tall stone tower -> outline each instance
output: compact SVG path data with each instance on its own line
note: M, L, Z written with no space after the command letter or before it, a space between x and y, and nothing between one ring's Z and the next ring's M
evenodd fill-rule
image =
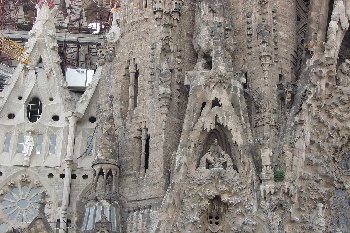
M12 72L13 61L0 57L7 64L0 66L1 78L9 80L1 84L0 104L0 233L12 228L67 232L161 232L225 233L234 232L261 233L274 232L349 232L350 174L349 136L350 52L349 38L350 0L127 0L114 1L98 0L39 0L33 4L10 1L0 3L0 27L3 34L25 46L31 61L28 66L21 64ZM77 84L80 78L85 79L82 85ZM28 22L36 17L33 27Z

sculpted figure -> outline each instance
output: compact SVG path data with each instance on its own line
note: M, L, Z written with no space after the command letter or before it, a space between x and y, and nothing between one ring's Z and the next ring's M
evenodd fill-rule
M33 136L32 136L30 131L28 131L26 135L24 137L23 154L24 164L25 166L29 166L30 161L30 157L33 149L34 147L34 141Z
M262 22L262 23L258 25L257 32L259 40L261 45L265 45L268 46L270 41L271 33L271 26L270 26L267 24L265 19L263 17Z
M225 153L219 145L217 139L215 139L210 147L208 151L202 158L200 161L200 165L199 166L200 168L211 169L216 168L229 169L233 169L233 164L231 159L229 155Z
M343 86L345 87L349 85L350 69L350 60L347 59L339 66L336 78L336 84L339 86Z

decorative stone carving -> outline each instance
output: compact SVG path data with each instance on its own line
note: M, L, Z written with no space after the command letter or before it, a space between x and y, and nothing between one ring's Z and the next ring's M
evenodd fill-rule
M17 227L18 224L26 226L30 222L39 214L42 200L42 195L41 194L45 189L41 186L37 186L36 183L40 181L32 182L33 178L26 174L21 174L16 179L16 181L11 181L8 187L1 189L0 208L1 218L11 227ZM51 215L51 209L46 208L41 211L48 217L52 216Z
M31 181L31 180L27 174L23 174L21 175L19 180L21 181L19 182L26 183L30 183Z
M28 131L26 135L24 137L23 154L23 155L24 166L29 166L30 164L30 159L32 152L32 151L34 147L34 140L32 134L31 136L31 131Z
M345 62L344 62L339 66L336 78L336 84L339 86L347 87L348 86L350 81L349 82L350 76L350 60L346 59Z
M218 144L218 143L217 139L215 139L209 149L207 153L201 158L199 168L202 169L216 169L233 170L233 165L232 160L228 154L223 151L221 147Z

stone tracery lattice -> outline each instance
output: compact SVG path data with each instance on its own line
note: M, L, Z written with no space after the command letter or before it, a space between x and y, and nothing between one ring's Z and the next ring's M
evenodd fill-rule
M16 179L10 180L0 191L0 212L3 217L4 215L4 221L11 226L18 223L26 225L30 223L39 213L40 206L42 193L45 191L42 185L39 181L34 181L26 174L22 174ZM51 208L51 203L49 200L46 208Z
M4 214L7 214L9 219L13 220L17 219L18 222L29 222L33 220L33 219L38 213L40 197L40 194L36 188L25 186L16 187L14 188L4 196L4 201L2 201L3 211Z

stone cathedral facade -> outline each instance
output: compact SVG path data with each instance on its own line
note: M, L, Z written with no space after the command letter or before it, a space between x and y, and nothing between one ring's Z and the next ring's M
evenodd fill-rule
M148 232L215 233L336 232L350 233L350 34L349 30L350 0L121 0L114 3L110 16L111 27L99 37L100 26L90 35L66 32L63 41L64 21L69 29L74 27L73 6L81 2L42 0L36 5L36 19L24 42L31 61L29 65L18 64L14 70L9 67L0 69L1 76L8 77L0 96L0 232L77 232L144 233ZM88 64L95 63L94 74L86 87L78 90L70 88L68 69L62 66L63 56L60 49L70 37L70 43L87 40L98 45L95 52L89 52L93 59L77 59L77 65L85 64L86 70L75 69L73 76L88 75ZM14 38L21 33L1 30L3 34ZM89 19L88 8L81 11L87 24ZM62 8L62 4L72 4L71 8ZM105 1L84 1L101 4Z

